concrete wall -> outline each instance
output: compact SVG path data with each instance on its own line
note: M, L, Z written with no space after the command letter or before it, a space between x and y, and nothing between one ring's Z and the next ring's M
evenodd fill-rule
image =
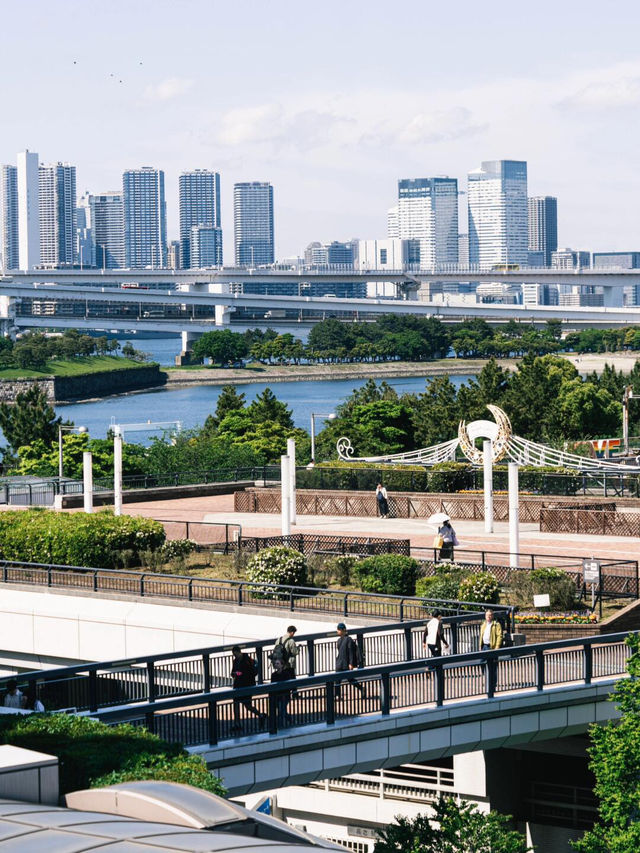
M115 600L43 592L3 589L0 620L0 647L22 654L49 656L70 661L99 661L125 658L275 637L293 621L298 626L300 634L319 632L335 629L335 616L311 619L283 610L279 613L262 615L251 612L219 611L213 608Z

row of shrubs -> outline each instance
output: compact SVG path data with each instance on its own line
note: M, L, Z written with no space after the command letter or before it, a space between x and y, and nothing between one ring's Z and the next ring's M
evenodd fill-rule
M0 558L7 560L103 568L117 568L122 554L129 554L131 563L140 565L142 553L159 550L165 544L165 533L162 524L154 520L125 515L116 516L110 511L101 511L93 514L77 513L61 513L48 510L35 509L26 511L11 511L0 513Z
M339 582L345 585L356 583L363 591L391 595L415 596L426 599L454 600L476 602L497 603L500 597L500 584L495 574L488 570L480 571L461 565L446 562L421 565L414 559L403 555L388 554L358 560L348 556L332 558L331 564ZM562 569L551 567L532 570L513 570L502 594L508 603L522 607L531 607L534 595L549 593L551 610L568 610L576 605L576 588L574 580ZM247 579L256 583L280 584L290 586L309 586L308 565L304 555L290 548L274 547L263 551L253 557L247 567Z

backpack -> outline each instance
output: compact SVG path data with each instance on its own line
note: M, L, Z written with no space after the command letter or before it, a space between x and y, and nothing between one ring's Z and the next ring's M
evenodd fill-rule
M282 641L282 638L279 638L276 643L272 651L269 655L269 657L272 662L278 660L282 661L282 663L286 665L288 663L290 656L286 649L285 645Z

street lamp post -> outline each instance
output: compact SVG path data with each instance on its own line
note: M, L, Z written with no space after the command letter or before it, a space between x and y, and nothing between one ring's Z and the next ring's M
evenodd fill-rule
M311 464L314 465L315 463L315 418L323 418L328 420L332 420L336 418L336 414L334 413L325 414L317 413L311 413Z
M59 423L58 430L58 473L59 481L61 481L63 477L63 432L69 431L70 432L76 431L80 434L85 434L89 430L84 426L64 426Z

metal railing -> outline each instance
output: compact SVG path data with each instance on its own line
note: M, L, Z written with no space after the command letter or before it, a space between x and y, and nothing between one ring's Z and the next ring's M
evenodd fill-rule
M20 674L20 685L36 684L42 701L47 709L95 710L134 703L150 703L162 699L201 693L232 684L232 649L235 643L218 646L101 662ZM421 639L426 623L420 620L353 629L352 633L366 666L414 660L425 655ZM337 638L335 632L324 631L295 637L297 645L296 672L300 677L334 672ZM478 648L480 626L484 618L484 604L466 604L475 611L442 619L448 654L456 654ZM274 638L245 642L242 647L254 656L257 666L257 679L260 684L270 676L270 654L276 644ZM513 628L514 608L495 608L508 631ZM452 602L433 602L444 610ZM16 676L0 679L0 689L6 686L7 681Z
M146 572L80 567L12 561L0 561L0 583L11 584L112 594L117 593L152 598L256 607L294 612L308 612L329 614L341 618L365 617L401 622L423 618L431 606L437 606L447 615L456 615L477 607L479 603L435 600L427 597L399 596L312 587L265 584L248 581L202 578ZM503 610L511 612L512 608L498 605L487 605L498 611Z
M537 693L564 685L589 685L595 680L610 680L624 675L631 648L624 642L628 633L607 635L436 658L378 665L361 670L311 676L288 681L235 689L219 689L193 696L169 699L139 706L98 711L95 716L110 724L127 721L144 727L163 738L189 746L215 745L222 741L266 731L273 734L312 724L332 725L343 720L390 714L412 708L440 707L451 701L491 699L509 694Z

